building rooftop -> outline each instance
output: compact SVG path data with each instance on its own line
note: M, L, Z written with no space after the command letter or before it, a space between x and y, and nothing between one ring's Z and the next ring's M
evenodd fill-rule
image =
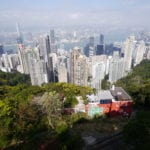
M94 94L92 95L87 95L88 100L93 103L94 102L99 102L99 100L111 100L115 99L117 101L132 101L132 99L126 92L123 88L119 87L114 87L113 89L109 90L102 90L98 91L98 92L95 96Z
M115 99L117 101L121 101L132 100L132 99L126 92L123 88L119 87L115 87L115 88L110 90L110 91L112 95Z
M99 100L102 99L113 99L113 97L110 91L108 90L101 90L103 91L99 91L97 95L97 96Z

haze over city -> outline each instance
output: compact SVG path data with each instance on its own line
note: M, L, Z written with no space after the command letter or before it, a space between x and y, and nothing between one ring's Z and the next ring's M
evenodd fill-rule
M149 14L150 12L150 1L148 0L91 0L93 1L85 0L43 0L45 1L39 0L7 0L1 1L0 8L0 31L14 30L15 23L18 22L23 26L21 28L30 30L35 29L47 29L50 27L79 27L90 26L100 28L105 31L128 30L146 30L150 28L149 24L150 24Z

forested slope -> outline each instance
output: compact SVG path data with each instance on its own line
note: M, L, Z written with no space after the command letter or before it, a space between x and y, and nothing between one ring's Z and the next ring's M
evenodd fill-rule
M129 75L117 81L116 85L119 86L123 87L132 97L136 104L142 104L146 106L150 106L150 60L144 60L138 65L137 65Z

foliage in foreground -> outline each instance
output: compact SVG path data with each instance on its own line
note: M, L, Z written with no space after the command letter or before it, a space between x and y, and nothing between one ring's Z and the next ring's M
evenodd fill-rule
M72 145L75 139L77 140L76 136L69 133L67 133L69 136L68 141L61 141L60 135L65 132L68 128L73 122L63 118L62 116L55 114L56 110L59 110L61 105L68 107L72 107L77 103L76 96L82 96L86 102L86 95L91 93L94 91L88 87L82 87L70 84L64 83L54 83L46 84L40 87L38 86L31 86L30 81L26 75L25 76L18 73L6 73L0 72L0 148L4 148L8 147L16 149L21 146L21 149L37 149L37 146L41 146L40 140L43 143L42 139L48 140L52 139L56 139L56 141L59 141L60 146L67 148L70 145ZM32 102L35 97L39 97L44 99L42 106ZM47 108L54 110L54 112L49 112ZM43 108L48 111L44 112L43 113ZM57 119L59 121L52 122ZM38 139L39 143L36 143ZM51 126L49 125L51 121Z
M124 130L124 136L127 143L131 149L138 150L149 150L150 148L150 111L140 111L142 112L138 112L135 118L131 120L130 121L125 127Z

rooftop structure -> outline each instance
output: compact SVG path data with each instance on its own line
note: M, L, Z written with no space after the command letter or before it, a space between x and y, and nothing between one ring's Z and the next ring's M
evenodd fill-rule
M97 95L98 97L98 99L113 99L113 96L112 96L110 91L108 90L102 90L104 91L99 91Z
M129 117L131 115L132 111L133 102L131 98L126 92L123 88L119 87L115 87L113 86L111 90L100 91L96 94L98 95L93 95L87 96L90 104L86 105L86 110L89 116L93 117L94 115L98 114L100 115L105 114L109 114L109 116L114 116L121 115L127 117Z
M111 94L115 99L117 101L131 101L131 98L123 88L119 87L115 87L115 88L110 90Z

